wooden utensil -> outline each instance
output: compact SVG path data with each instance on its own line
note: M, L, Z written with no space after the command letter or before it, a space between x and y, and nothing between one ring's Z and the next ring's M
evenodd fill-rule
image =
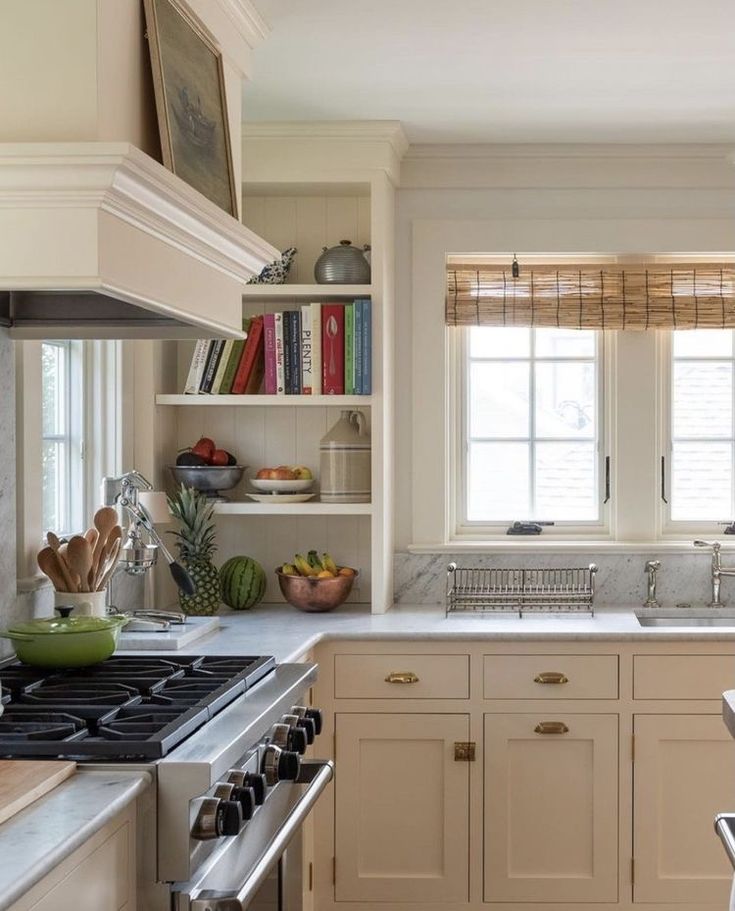
M67 556L68 542L65 542L60 544L57 554L60 564L64 567L66 572L71 580L71 586L68 591L76 593L80 591L80 579L77 573L69 567Z
M60 561L52 547L48 546L41 549L37 556L37 562L40 569L52 582L56 591L66 591L67 583L61 569Z
M96 587L96 591L103 591L106 587L118 562L118 558L121 546L121 538L117 538L114 542L107 566L101 578Z
M98 532L98 538L92 550L92 560L95 566L99 566L101 552L113 527L118 524L118 518L117 511L112 507L103 507L96 511L93 521L95 527Z
M49 531L46 536L48 544L55 553L58 559L59 569L65 584L63 589L56 589L70 592L74 592L78 591L78 581L73 577L76 575L71 572L65 558L66 544L62 544L60 540L53 532Z
M97 565L92 568L91 575L93 575L93 586L92 590L96 591L100 590L99 585L101 580L108 568L109 561L115 548L115 543L120 541L122 537L122 528L117 524L110 532L101 553Z
M70 568L73 572L77 573L80 579L79 591L90 591L89 576L93 563L93 552L87 539L80 535L75 535L70 540L67 547L66 558Z

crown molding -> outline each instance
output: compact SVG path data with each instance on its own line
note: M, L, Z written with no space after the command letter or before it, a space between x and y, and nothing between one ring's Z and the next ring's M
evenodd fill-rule
M271 121L263 122L247 121L243 123L243 136L248 139L319 140L337 140L347 142L387 142L399 158L403 157L409 148L409 144L400 121L388 120L372 120L370 121Z
M611 143L597 144L480 144L411 144L404 160L498 160L537 159L547 161L557 159L613 159L617 160L644 159L672 159L679 160L692 159L729 160L735 163L735 146L727 144L622 144Z
M270 27L250 0L216 0L242 37L253 48L267 38L271 31Z

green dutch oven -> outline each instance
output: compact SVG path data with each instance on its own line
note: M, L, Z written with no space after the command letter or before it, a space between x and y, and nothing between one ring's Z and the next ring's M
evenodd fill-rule
M121 629L129 620L125 617L63 616L15 624L5 631L0 631L0 637L11 640L17 657L21 661L30 665L49 668L82 667L102 662L111 656L115 651Z

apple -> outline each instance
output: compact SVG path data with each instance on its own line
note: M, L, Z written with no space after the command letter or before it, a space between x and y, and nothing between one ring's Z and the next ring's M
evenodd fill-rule
M300 466L292 466L292 470L294 475L297 480L313 480L313 473L308 467L299 465Z
M256 479L261 480L266 480L271 479L271 473L272 469L266 467L259 470L256 475Z
M216 448L214 441L209 438L203 437L198 440L196 444L192 448L192 452L204 459L207 463L211 462L212 455Z
M228 452L222 449L215 449L212 453L210 460L210 464L214 466L227 466L229 462L229 456Z
M281 466L273 470L273 479L278 480L295 480L295 474L289 467L285 466Z

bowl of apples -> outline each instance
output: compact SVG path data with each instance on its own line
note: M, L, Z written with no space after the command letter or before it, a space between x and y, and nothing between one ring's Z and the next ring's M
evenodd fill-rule
M198 490L215 499L226 499L221 492L235 487L241 480L247 466L238 465L236 457L231 453L218 447L211 438L201 437L194 446L184 449L178 454L175 465L168 467L176 481Z
M310 490L314 480L312 471L308 467L301 465L282 465L274 468L267 467L259 470L254 478L250 480L252 487L257 491L262 493L289 494L301 493Z

